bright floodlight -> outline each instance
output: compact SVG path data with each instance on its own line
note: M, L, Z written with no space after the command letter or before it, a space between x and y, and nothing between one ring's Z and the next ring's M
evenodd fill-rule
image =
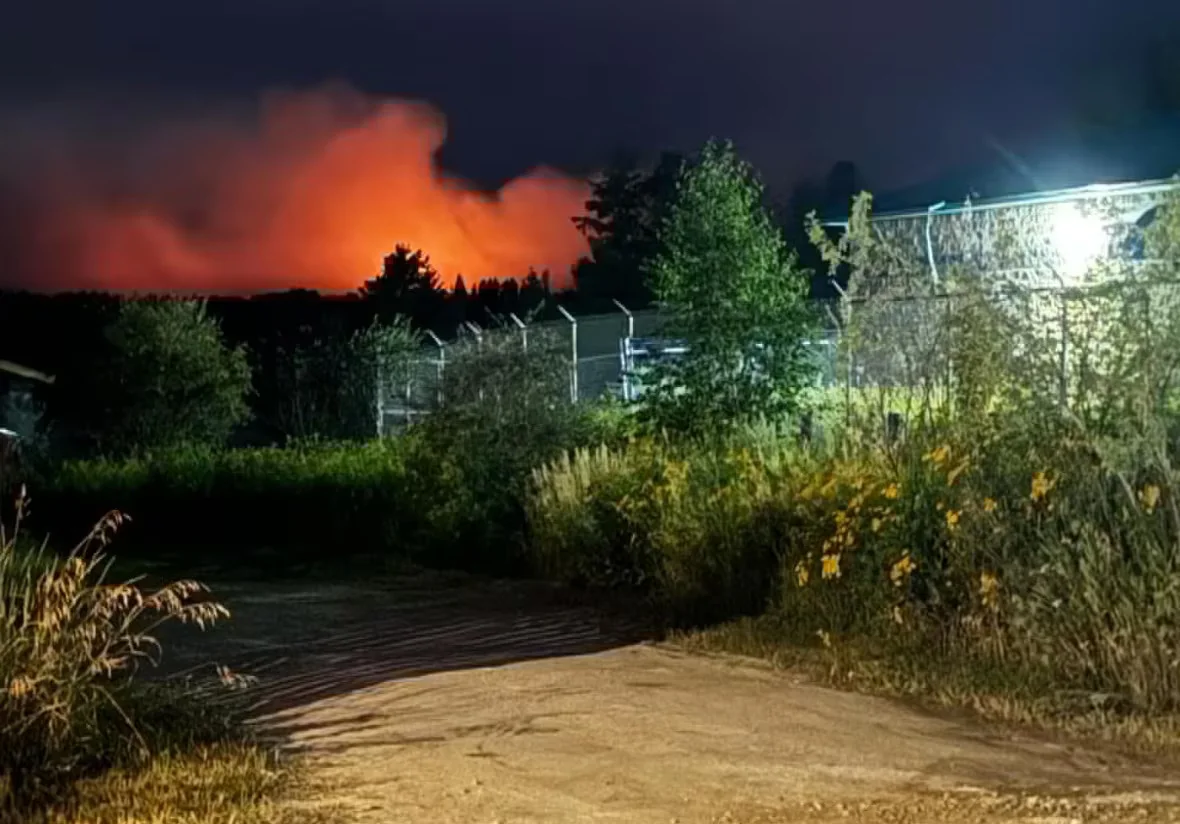
M1069 281L1076 281L1086 274L1090 267L1107 252L1109 240L1104 221L1096 215L1084 215L1075 204L1060 204L1053 216L1051 229L1053 244L1060 263L1062 276Z

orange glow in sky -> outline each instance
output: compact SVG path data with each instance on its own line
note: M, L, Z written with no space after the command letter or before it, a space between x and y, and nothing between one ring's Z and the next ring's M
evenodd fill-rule
M274 95L263 100L257 121L248 128L234 123L179 123L140 138L126 153L141 163L132 182L93 184L92 177L71 175L71 165L59 163L38 185L43 206L34 233L31 269L37 271L36 289L105 288L148 290L240 291L293 288L353 289L378 272L383 257L401 243L428 253L447 286L461 273L469 285L483 278L524 276L530 268L551 270L556 286L568 282L569 267L588 249L570 219L584 211L587 183L541 167L508 183L493 197L441 172L433 158L447 136L443 115L428 105L398 100L375 100L339 87Z

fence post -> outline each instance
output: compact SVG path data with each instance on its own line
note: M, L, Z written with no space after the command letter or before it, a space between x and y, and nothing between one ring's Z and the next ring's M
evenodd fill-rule
M405 428L409 428L412 422L412 376L407 375L405 389L403 405L404 411L404 420Z
M378 438L383 438L385 430L384 424L385 420L385 387L383 362L383 358L378 354L376 365L376 373L375 377L376 381L376 433Z
M612 299L613 303L624 313L627 319L627 337L620 347L620 375L622 386L623 400L631 402L631 386L628 365L631 342L634 337L634 315L622 302L616 299Z
M851 425L852 406L851 399L855 356L850 345L845 350L845 355L847 359L847 374L845 380L845 425ZM847 293L834 278L829 278L830 282L840 297L844 318L844 329L841 329L841 339L844 339L844 330L851 328L852 314L852 303Z
M481 328L471 321L465 321L466 326L476 339L478 351L482 354L483 344L483 336ZM483 386L481 384L478 394L479 401L482 402L485 398L485 394Z
M433 331L428 329L426 333L438 349L438 355L436 381L436 402L441 407L443 400L443 381L445 370L445 355L446 351L444 342Z
M620 301L616 299L612 299L613 304L623 312L627 319L627 324L628 328L627 333L628 337L634 337L634 317L632 312Z
M579 398L578 373L577 320L563 307L558 304L557 308L559 312L571 324L571 403L577 404Z
M521 330L522 350L527 352L528 346L528 332L527 325L514 313L509 312L509 317L517 326Z
M1060 361L1059 366L1060 372L1059 381L1059 401L1062 411L1068 410L1068 340L1069 334L1068 291L1063 290L1061 294L1061 311L1060 315L1061 331Z

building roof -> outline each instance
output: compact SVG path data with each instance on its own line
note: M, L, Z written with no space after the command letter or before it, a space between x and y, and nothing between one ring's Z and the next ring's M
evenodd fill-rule
M1175 183L1168 177L1180 171L1180 112L1148 119L1136 127L1090 132L1076 139L1055 139L1033 147L1023 146L1019 155L995 144L997 153L994 161L955 168L931 180L897 190L873 194L874 219L925 216L933 204L945 204L938 213L964 208L969 196L972 208L1023 205L1105 197L1114 194L1148 194L1151 187ZM827 225L838 226L846 225L847 215L831 214Z
M1100 183L1047 191L1035 191L1022 194L976 200L967 200L957 203L938 201L920 208L901 209L890 211L874 211L873 217L875 221L897 220L924 217L933 212L938 215L951 215L968 211L981 211L998 208L1039 205L1086 200L1093 200L1123 195L1149 195L1180 188L1180 178L1172 178L1124 183ZM825 225L834 227L847 225L847 216L837 220L826 221Z

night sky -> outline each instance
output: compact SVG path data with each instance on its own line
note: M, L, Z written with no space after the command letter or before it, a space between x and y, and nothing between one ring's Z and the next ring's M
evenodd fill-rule
M338 80L370 96L422 99L445 112L449 133L439 161L448 169L490 190L542 163L577 175L591 172L621 147L643 152L696 146L709 136L729 137L754 162L773 191L785 193L801 175L820 176L835 160L854 160L873 188L896 188L925 180L950 167L995 157L989 137L1015 149L1069 137L1087 71L1105 66L1104 83L1136 94L1132 64L1152 33L1180 30L1180 4L1170 0L989 0L973 3L920 0L828 4L738 0L724 2L631 0L567 3L550 0L399 0L169 0L109 2L49 0L8 5L0 32L0 115L12 140L0 143L0 173L10 205L27 178L29 146L118 142L124 125L170 115L247 109L268 89L302 89Z

